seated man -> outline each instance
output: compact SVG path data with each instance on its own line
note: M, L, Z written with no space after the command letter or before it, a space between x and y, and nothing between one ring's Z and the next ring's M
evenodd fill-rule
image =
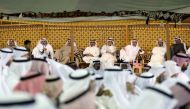
M97 48L97 44L95 40L91 40L90 42L90 46L85 49L83 53L84 57L83 58L84 62L89 63L91 63L95 60L97 60L100 54L100 51L98 47Z
M104 68L102 69L107 68L114 66L114 64L117 60L115 54L116 56L116 48L114 44L114 42L112 38L110 38L107 40L107 44L105 46L104 44L101 50L101 53L102 55L100 59L101 63L101 68Z
M186 44L182 42L181 38L179 37L175 37L174 41L174 45L173 43L171 50L172 50L172 55L170 56L173 56L179 53L184 53L185 54L187 49L186 46Z
M152 53L151 59L149 63L148 64L149 66L156 65L158 67L162 67L162 65L165 59L166 50L166 46L162 39L158 39L157 42L157 46L153 48Z
M142 51L138 44L138 43L137 39L134 39L132 40L130 45L128 45L120 50L120 59L126 62L134 62L135 61L137 56L138 56L139 53L142 54L145 52L143 51Z
M68 39L65 45L66 46L64 46L60 49L55 52L55 59L59 62L63 64L69 63L70 62L71 52L71 39ZM78 51L77 50L77 47L75 41L74 43L74 52Z
M34 48L32 53L33 57L38 58L48 58L53 59L54 55L53 48L52 47L48 42L46 38L41 38L41 39L35 48Z
M187 52L187 48L186 44L182 42L181 38L177 37L175 37L175 41L173 45L172 46L171 50L172 60L174 60L179 66L184 67L182 66L190 61L189 56L185 53Z

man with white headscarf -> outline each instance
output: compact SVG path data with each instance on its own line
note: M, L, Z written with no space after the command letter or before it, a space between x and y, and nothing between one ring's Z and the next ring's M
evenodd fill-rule
M83 58L84 62L88 63L92 63L94 60L98 60L99 54L100 56L100 51L98 47L97 48L97 44L95 40L91 40L89 45L91 45L85 49L83 53L84 57Z
M14 91L19 92L25 92L30 94L34 96L39 93L42 93L43 92L43 88L45 84L45 77L43 73L29 72L28 71L27 75L21 77L18 83L15 85L14 90Z
M9 68L7 73L8 73L7 79L6 80L10 89L11 89L12 91L15 86L19 81L21 76L26 75L26 74L29 70L30 69L32 64L29 58L29 54L28 50L24 47L17 47L13 49L13 59L11 64Z
M130 104L130 103L136 96L140 95L139 90L137 90L137 87L133 85L134 82L136 78L136 76L132 74L132 72L127 70L123 70L119 67L118 66L114 66L114 67L109 69L105 69L104 76L103 80L104 90L106 90L110 91L113 96L109 96L105 95L106 96L101 96L97 97L97 102L107 108L112 109L127 109Z
M86 71L88 70L81 69L79 69L69 75L70 79L70 80L64 83L64 93L61 94L60 99L60 109L95 109L95 97L94 93L92 89L90 79L91 81L90 74Z
M42 39L41 37L41 39L35 48L34 48L32 53L33 57L38 58L48 58L53 59L54 55L54 52L52 46L48 43L47 39L43 37Z
M55 52L55 56L54 56L58 63L59 62L63 64L69 63L70 62L71 54L71 39L68 39L64 46L60 49ZM74 43L74 52L78 51L77 50L77 47L75 41Z
M186 54L187 50L187 48L186 44L182 42L181 38L177 37L175 37L175 41L173 45L172 46L171 52L172 56L172 60L174 60L178 65L182 67L183 65L190 62L190 57Z
M0 49L0 72L3 72L4 69L7 69L8 65L9 67L10 61L12 61L13 55L13 51L11 49L7 48L2 48L4 49Z
M28 66L29 67L24 66L27 68L23 70L22 74L18 73L13 72L9 72L9 75L6 80L9 85L10 89L15 90L21 91L25 91L30 93L32 94L36 94L38 92L42 92L44 81L45 83L45 79L44 75L47 75L49 72L49 66L46 60L44 59L36 58L32 58L31 60L27 62ZM18 62L14 64L18 64L19 67L19 62L24 63L21 59L20 61L16 61ZM35 85L38 84L37 86Z
M139 76L137 78L135 82L135 83L139 88L144 89L147 87L154 86L156 82L156 80L154 76L151 72L147 72L143 73Z
M138 54L138 53L142 54L145 52L143 51L142 50L139 46L137 39L134 39L132 40L130 45L128 45L120 50L120 59L126 62L134 62L135 61Z
M13 61L10 66L9 71L10 72L11 72L18 76L19 78L21 75L25 75L25 74L29 69L31 67L31 63L29 58L29 54L28 50L24 47L17 47L13 49Z
M101 48L101 55L102 55L100 59L101 63L101 68L103 69L108 68L114 66L114 64L117 60L115 54L116 56L116 48L114 43L113 38L109 38L107 41L107 44L102 46L104 47Z
M185 82L189 81L189 79L187 75L182 72L180 67L176 65L178 64L177 63L173 61L169 60L171 61L167 61L164 63L165 67L165 71L164 75L165 79L172 78L177 78L183 81L187 81Z
M13 55L13 51L11 49L7 48L2 48L4 49L0 49L0 90L1 88L0 94L9 94L11 91L9 87L7 85L6 78L7 80L9 66L11 62Z
M140 109L138 108L143 109L174 109L174 108L177 103L177 101L172 94L172 93L169 88L166 87L162 85L158 85L154 87L149 87L143 91L143 94L141 95L132 102L129 109Z
M65 83L68 79L69 81L69 74L75 71L75 70L70 67L67 65L62 64L57 62L56 61L51 59L47 59L48 64L49 62L50 69L50 73L53 74L58 75Z
M45 83L45 76L49 74L50 70L49 69L49 65L45 59L33 58L29 61L31 61L31 66L30 66L28 71L26 71L25 75L22 75L19 79L19 81L18 81L13 84L15 92L16 91L22 91L27 92L33 95L36 95L37 93L41 93L43 92L43 88Z
M174 96L178 101L177 105L176 105L175 109L187 109L185 108L190 102L190 84L187 82L182 81L178 81L177 83L176 81L176 84L170 87L171 90Z
M100 67L100 60L96 60L92 62L89 66L90 67L85 68L89 71L90 74L91 72L91 75L98 74L103 75L102 71L103 72L102 68L101 70Z
M150 69L151 70L147 71L153 74L155 79L156 79L156 82L160 83L164 80L164 76L165 70L164 66L160 67L159 68L157 64L154 68L154 65L152 68L152 65Z
M20 92L16 92L8 95L0 95L0 109L56 109L52 102L44 95L42 94L37 94L36 96L32 96L26 93Z
M54 104L58 106L59 102L59 97L63 92L63 81L60 77L55 75L56 74L49 74L51 75L46 75L46 78L44 88L44 92L54 103Z
M174 109L190 109L185 106L189 105L190 101L190 96L189 98L190 94L190 83L183 81L177 78L171 78L169 79L168 79L161 84L164 85L168 87L169 87L172 92L174 96L178 101L177 104Z
M112 93L114 98L116 101L117 102L121 105L121 108L123 108L127 106L128 104L127 96L129 95L127 95L126 84L128 75L127 73L123 73L123 70L118 67L114 66L114 68L112 69L105 69L104 76L104 84L105 88L109 89ZM110 82L110 83L108 82L109 80ZM115 90L114 88L115 86ZM121 102L122 101L124 102Z
M159 65L158 66L163 64L163 63L165 59L164 56L165 58L166 50L166 46L162 39L158 39L157 42L157 46L153 48L152 53L152 55L149 63L148 64L150 67L153 63L155 65Z
M13 47L14 49L17 45L17 42L15 40L11 39L7 41L7 44L8 48L12 49L13 51Z

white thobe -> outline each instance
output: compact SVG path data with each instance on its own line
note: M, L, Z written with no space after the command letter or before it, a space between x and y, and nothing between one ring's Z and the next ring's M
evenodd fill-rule
M52 46L49 44L48 43L45 47L41 44L37 45L33 50L32 55L36 58L48 58L50 55L51 59L53 59L54 55L54 52ZM43 52L43 48L46 48L47 50Z
M101 50L101 53L102 55L100 59L101 63L101 68L105 69L103 68L109 68L113 66L114 66L114 62L118 61L117 60L115 56L116 48L117 47L113 46L104 45Z
M154 47L152 51L152 54L150 62L147 64L153 67L155 66L156 67L157 66L158 67L163 64L164 60L165 60L164 57L166 52L166 48L164 47Z
M125 48L120 50L120 59L125 60L123 61L128 62L135 61L137 55L140 49L140 47L138 46L135 47L131 45L127 45Z
M88 47L84 50L83 54L85 55L86 54L90 54L93 56L84 56L83 58L84 62L88 63L92 63L92 61L97 60L100 53L100 51L98 47L94 46L92 47Z

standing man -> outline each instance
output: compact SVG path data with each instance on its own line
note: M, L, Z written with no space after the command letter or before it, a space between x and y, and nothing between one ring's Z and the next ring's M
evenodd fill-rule
M132 44L128 45L120 50L120 59L126 62L134 62L135 61L138 54L138 53L143 54L144 54L144 51L139 47L137 39L133 39L132 38L131 43Z
M43 37L42 39L41 37L41 39L37 45L33 50L32 55L36 58L48 58L53 59L54 54L52 46L48 43L47 39Z
M100 50L97 46L97 44L95 40L91 40L89 45L91 45L85 49L83 53L84 57L83 58L84 62L89 63L91 63L95 60L97 60L100 54Z

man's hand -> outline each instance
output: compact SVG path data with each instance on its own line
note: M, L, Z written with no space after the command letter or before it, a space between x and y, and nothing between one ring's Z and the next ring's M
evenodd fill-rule
M43 48L44 51L47 51L47 48Z

